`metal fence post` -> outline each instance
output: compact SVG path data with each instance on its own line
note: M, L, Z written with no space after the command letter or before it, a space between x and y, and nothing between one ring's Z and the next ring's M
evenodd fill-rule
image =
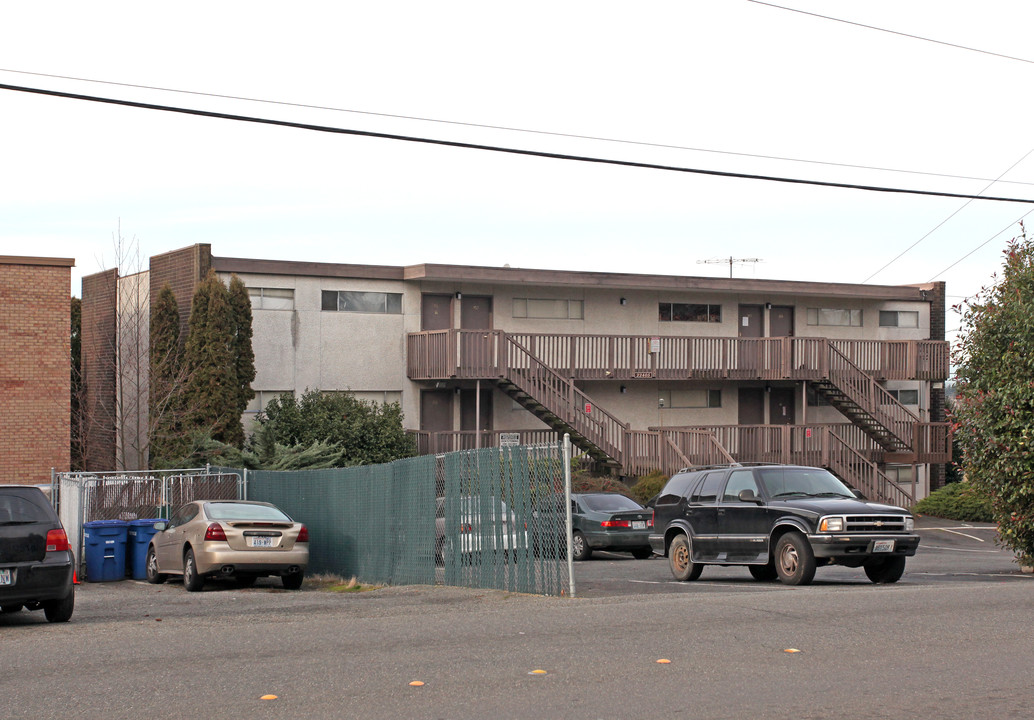
M571 471L572 451L571 441L569 433L565 433L563 441L563 451L562 455L565 490L565 504L568 574L569 572L570 597L575 598L575 580L573 566L573 550L571 541L573 534L573 524L571 503L572 483Z

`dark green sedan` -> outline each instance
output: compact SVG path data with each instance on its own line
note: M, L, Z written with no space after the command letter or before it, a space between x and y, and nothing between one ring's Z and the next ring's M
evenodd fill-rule
M572 518L573 534L571 538L573 559L580 561L588 559L594 550L629 552L637 559L648 559L653 553L649 540L649 535L653 528L653 511L642 507L639 503L621 494L608 492L572 494ZM541 507L535 513L535 526L534 540L537 548L546 550L547 537L555 536L562 556L567 554L562 542L564 522L562 498L550 508Z

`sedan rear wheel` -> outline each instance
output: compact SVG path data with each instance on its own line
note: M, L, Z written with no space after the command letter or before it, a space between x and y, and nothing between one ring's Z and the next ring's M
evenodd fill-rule
M690 542L686 534L679 534L672 540L669 550L669 566L674 577L680 581L692 581L698 579L703 569L703 564L693 562Z
M186 590L190 592L196 592L202 590L204 583L204 578L200 576L197 570L196 561L192 549L188 548L185 553L184 558L183 580Z
M648 559L653 555L653 551L651 547L647 546L648 547L637 548L631 551L634 558L637 559Z
M146 579L149 583L156 584L164 583L168 576L159 572L155 551L153 546L149 546L147 551L145 569Z
M18 612L23 609L23 604L12 604L8 605L0 606L0 613L9 614Z
M809 585L812 581L817 567L812 549L807 539L800 532L789 532L780 538L776 545L775 568L781 581L788 585Z
M44 614L48 622L65 622L69 621L73 613L74 605L74 587L65 598L47 601L43 603Z
M575 531L572 540L572 548L573 560L578 561L586 560L592 555L592 550L589 546L584 536L581 532Z

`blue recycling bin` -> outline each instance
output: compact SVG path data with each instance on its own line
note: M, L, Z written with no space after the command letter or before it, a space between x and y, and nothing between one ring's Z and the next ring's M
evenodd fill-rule
M84 536L86 571L86 581L91 582L106 582L123 580L126 573L126 562L125 557L128 527L128 523L122 519L84 522Z
M127 549L126 558L128 574L135 580L146 580L146 561L147 551L151 538L158 532L154 527L154 523L162 521L161 517L151 519L140 519L129 522L127 534Z

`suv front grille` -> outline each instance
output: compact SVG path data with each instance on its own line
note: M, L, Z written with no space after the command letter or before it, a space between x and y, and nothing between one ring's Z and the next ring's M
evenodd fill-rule
M846 520L846 526L845 531L851 533L905 532L905 517L897 515L847 515Z

